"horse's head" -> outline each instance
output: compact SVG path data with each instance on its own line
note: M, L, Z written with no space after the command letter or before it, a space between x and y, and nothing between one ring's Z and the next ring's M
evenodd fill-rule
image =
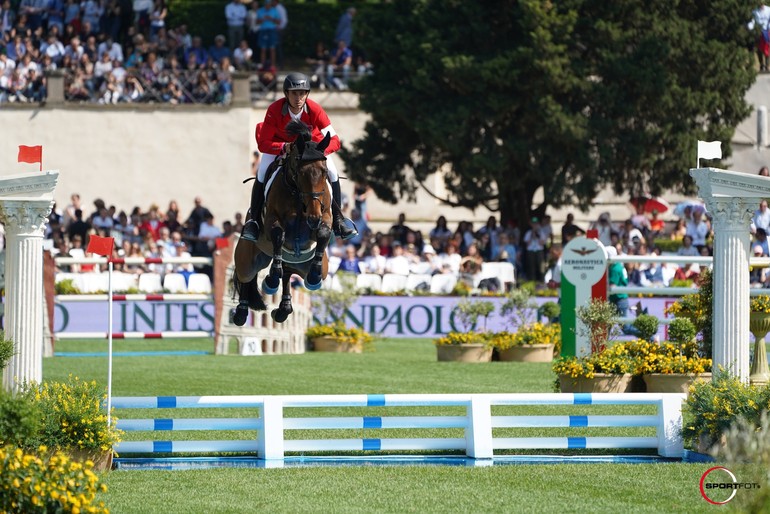
M332 136L328 133L319 143L312 141L310 130L308 126L297 120L292 120L287 126L287 133L298 136L294 142L291 157L296 163L296 169L292 172L302 203L303 213L311 229L316 230L325 219L330 226L331 201L326 181L327 172L325 151L329 144Z

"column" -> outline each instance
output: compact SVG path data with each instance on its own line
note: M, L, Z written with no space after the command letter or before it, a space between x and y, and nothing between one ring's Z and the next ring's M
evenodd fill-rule
M43 324L44 309L43 280L43 253L42 244L45 226L53 204L52 200L26 200L4 199L0 204L0 218L6 227L6 290L5 337L15 342L15 353L3 375L3 385L6 390L18 390L22 383L31 381L42 382Z
M717 199L713 198L707 201L709 211L713 218L714 234L714 278L713 360L714 368L722 366L743 381L748 383L750 346L749 333L749 256L750 236L749 229L750 221L757 204L756 199L732 198Z

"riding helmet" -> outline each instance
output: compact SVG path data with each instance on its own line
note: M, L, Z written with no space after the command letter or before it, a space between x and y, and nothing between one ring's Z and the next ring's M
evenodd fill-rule
M287 75L284 81L283 91L297 90L310 91L310 82L307 76L302 73L292 72Z

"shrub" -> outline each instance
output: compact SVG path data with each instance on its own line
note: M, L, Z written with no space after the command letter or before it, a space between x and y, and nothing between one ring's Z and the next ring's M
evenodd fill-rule
M63 279L55 284L55 288L56 294L63 295L72 295L81 294L81 292L77 286L75 286L73 279Z
M538 309L538 314L541 318L545 318L552 322L558 319L560 315L561 308L559 304L555 302L551 301L547 301L540 305Z
M556 349L560 350L561 344L561 326L555 323L543 324L538 322L519 328L516 333L504 332L493 333L490 337L491 345L495 347L499 350L504 350L519 345L542 344L554 344Z
M487 333L469 332L465 333L455 332L450 332L444 336L433 340L433 342L436 346L447 345L476 344L480 344L491 345L491 340L492 334Z
M37 405L29 400L26 396L16 394L0 389L0 445L7 445L11 444L17 447L32 448L37 440L41 427L41 412Z
M500 305L500 315L507 318L508 323L510 327L523 327L532 321L538 305L532 299L532 295L528 289L519 288L521 289L514 289L508 293L506 301Z
M80 512L104 513L108 512L103 502L94 502L97 491L106 491L106 486L98 484L98 476L92 471L93 463L89 461L82 463L72 461L62 453L58 452L45 459L11 446L0 447L0 512L19 513ZM43 446L38 449L38 454L45 455L49 450Z
M334 337L340 343L369 345L373 339L369 333L357 327L348 327L341 321L337 321L331 324L312 326L306 330L306 337L312 340L319 337Z
M455 316L462 324L465 332L474 330L479 317L484 317L484 328L486 331L486 322L489 315L491 315L495 308L494 303L489 301L476 301L465 299L457 303L453 310Z
M659 321L656 316L647 314L640 314L634 321L632 325L637 329L639 337L647 341L652 341L658 330L659 325Z
M668 332L669 340L675 343L682 344L686 344L692 342L696 334L696 328L690 320L686 318L675 318L669 325Z
M723 369L718 369L710 382L697 382L691 387L684 406L685 420L682 436L694 447L698 447L702 439L708 441L709 446L723 437L738 417L742 417L758 428L761 411L770 409L770 387L761 388L746 384Z
M581 306L576 309L576 315L583 325L580 329L582 335L587 336L590 342L592 354L601 352L613 338L619 334L619 329L617 325L619 318L616 307L610 302L606 300L596 299L591 299L588 304Z
M571 378L585 377L586 378L593 378L596 373L622 374L631 372L634 369L635 363L624 344L617 344L585 357L563 357L554 362L551 369L558 375L565 375Z
M5 339L4 335L4 331L0 331L0 375L3 369L7 366L15 352L14 351L14 344L12 340Z
M97 386L96 381L86 382L70 375L67 382L45 382L41 384L32 383L26 386L24 395L40 409L42 424L35 446L44 445L55 449L97 451L108 451L119 439L122 432L116 429L116 418L111 416L111 426L107 428L107 416L102 406L105 395L103 389Z

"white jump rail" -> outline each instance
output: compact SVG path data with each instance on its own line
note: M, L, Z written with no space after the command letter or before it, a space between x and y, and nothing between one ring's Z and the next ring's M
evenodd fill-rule
M109 262L116 264L126 264L130 265L139 264L192 264L211 265L214 259L210 257L171 257L153 258L137 257L115 258L108 259L107 257L57 257L55 259L56 264L61 265L90 264L106 264Z
M608 393L525 393L521 394L383 394L284 396L201 396L115 397L111 401L115 410L140 409L254 408L258 416L239 418L199 418L119 419L118 428L126 431L159 432L183 430L256 430L254 439L242 440L224 439L199 441L163 440L126 441L116 444L115 451L121 455L163 453L203 453L226 452L256 453L260 459L283 460L288 453L371 451L464 451L467 456L478 459L492 459L496 450L537 449L576 450L587 449L656 449L660 456L678 458L683 456L681 405L685 394L653 393L624 394ZM400 407L434 407L438 406L466 407L466 416L366 416L344 417L284 417L285 410L297 408ZM464 429L464 438L385 438L285 439L285 430L445 429ZM514 416L492 415L493 406L551 406L555 405L576 406L582 412L594 406L615 405L653 405L657 408L655 415L538 415ZM572 436L548 437L495 437L492 429L513 428L538 428L587 429L600 427L654 427L657 435L644 437Z

